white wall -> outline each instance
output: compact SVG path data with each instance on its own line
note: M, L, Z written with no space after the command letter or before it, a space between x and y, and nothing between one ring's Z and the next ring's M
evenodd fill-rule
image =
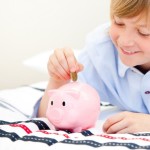
M48 79L48 75L27 67L22 64L22 61L40 52L45 51L51 48L61 47L68 46L74 48L80 49L84 44L85 37L87 33L96 27L100 24L109 20L109 6L110 0L0 0L0 89L13 88L21 85L28 84Z

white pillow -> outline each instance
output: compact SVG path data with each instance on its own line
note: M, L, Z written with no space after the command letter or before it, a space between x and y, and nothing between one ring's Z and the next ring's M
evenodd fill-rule
M23 64L26 66L31 67L35 69L44 73L47 73L47 64L49 57L53 51L54 50L47 50L49 51L45 51L41 53L39 53L34 56L30 58L25 60L24 62L23 60Z
M45 51L41 53L39 53L32 57L24 61L23 62L24 65L30 67L31 67L37 70L47 74L47 65L49 57L53 52L53 49L52 49ZM74 49L75 56L77 57L79 54L81 50Z

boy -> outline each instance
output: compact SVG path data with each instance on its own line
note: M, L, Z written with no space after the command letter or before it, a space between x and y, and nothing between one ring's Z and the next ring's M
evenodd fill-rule
M47 108L48 98L47 91L50 89L57 88L66 83L70 80L70 72L77 72L80 80L89 84L97 90L102 100L117 106L124 111L108 118L104 124L103 127L104 132L109 133L130 133L150 131L150 58L150 0L111 0L110 14L111 18L111 25L103 29L96 29L89 37L83 52L76 61L76 59L72 50L68 48L55 49L54 52L50 57L48 64L48 69L50 77L48 85L39 107L38 116L41 117L45 116L45 112Z

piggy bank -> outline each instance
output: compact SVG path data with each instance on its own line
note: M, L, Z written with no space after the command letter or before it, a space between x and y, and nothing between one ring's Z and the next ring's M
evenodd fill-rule
M69 130L72 132L80 132L89 128L94 127L99 115L100 111L100 98L97 92L94 88L87 84L78 82L71 82L69 83L64 85L57 89L51 90L48 91L49 99L48 105L46 113L46 116L48 119L53 125L57 130Z

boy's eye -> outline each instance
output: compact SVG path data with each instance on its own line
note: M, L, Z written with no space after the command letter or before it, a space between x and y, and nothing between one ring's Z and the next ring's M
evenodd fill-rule
M118 22L114 20L114 24L118 25L119 26L124 26L124 24L120 22Z
M139 34L143 36L150 36L150 33L143 33L139 31L138 32Z

